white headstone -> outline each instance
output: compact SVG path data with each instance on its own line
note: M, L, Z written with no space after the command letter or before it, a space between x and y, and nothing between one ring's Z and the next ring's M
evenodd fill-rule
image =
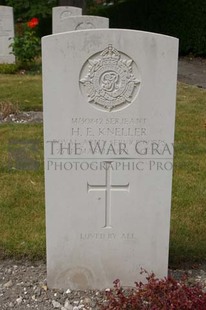
M48 286L58 288L83 289L102 289L113 285L113 281L118 278L127 286L134 285L134 281L141 280L140 267L145 268L148 272L152 271L159 277L167 276L170 220L175 112L178 40L172 37L146 32L127 30L102 29L70 32L43 38L44 131L45 147L45 164Z
M67 19L71 17L72 16L77 16L82 14L82 9L78 7L68 6L60 6L58 7L53 7L52 10L52 32L55 33L64 32L66 31Z
M58 24L53 24L53 33L58 33L62 32L78 30L89 29L104 28L108 28L109 26L109 19L104 17L94 16L83 15L83 16L72 16L66 19L60 23Z
M0 5L0 63L14 63L15 61L15 56L9 53L13 52L11 47L9 47L12 42L12 40L14 36L14 30L13 11L13 7L3 6Z

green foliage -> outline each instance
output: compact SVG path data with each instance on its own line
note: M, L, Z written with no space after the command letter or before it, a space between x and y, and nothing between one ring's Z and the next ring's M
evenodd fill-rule
M0 64L0 74L15 74L18 70L19 68L17 64L12 64L2 63L4 64Z
M43 36L46 35L51 34L52 30L52 18L51 20L52 12L52 7L58 6L58 0L37 0L33 1L25 0L5 0L5 5L12 6L14 10L14 14L15 22L24 22L31 18L35 16L39 18L40 19L40 23L38 31L39 36Z
M161 0L129 0L125 1L118 1L115 5L103 6L93 6L90 12L95 15L105 16L110 19L110 28L118 28L135 29L159 33L176 37L180 39L180 53L183 54L193 53L195 55L206 55L206 0L169 0L165 1Z
M14 13L16 21L20 18L24 20L31 18L34 16L36 16L40 18L43 18L49 15L51 15L52 9L53 6L57 6L59 1L55 0L46 0L48 1L42 0L37 0L33 1L25 0L17 0L19 1L13 0L6 0L6 5L11 6L14 8Z
M11 43L12 51L12 52L15 56L21 67L27 67L29 63L34 62L35 58L36 58L41 55L40 54L41 50L40 38L36 36L36 32L33 28L29 28L26 23L24 26L23 24L23 33L17 34L14 39L13 43Z

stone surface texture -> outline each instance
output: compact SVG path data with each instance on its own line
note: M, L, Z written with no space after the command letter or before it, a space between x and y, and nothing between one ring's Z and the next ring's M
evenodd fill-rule
M65 28L67 24L67 20L72 16L77 16L82 14L82 9L78 7L70 6L60 6L56 7L53 7L52 12L52 32L55 33L61 32L65 31Z
M96 16L82 15L84 16L72 16L65 19L60 22L57 22L53 23L53 34L58 33L69 31L79 30L88 29L104 28L108 28L109 26L109 19L104 17Z
M122 30L106 30L100 29L64 33L57 35L45 37L43 41L44 126L47 235L47 251L48 285L53 288L90 289L102 289L111 285L114 279L121 278L123 285L129 286L133 284L141 267L149 272L154 271L157 277L167 276L168 260L172 174L173 152L172 147L174 136L176 89L178 40L167 36L136 31Z
M4 6L0 5L0 63L14 63L15 61L15 56L11 54L12 48L8 46L12 43L12 39L14 38L14 26L13 13L13 9L12 7Z

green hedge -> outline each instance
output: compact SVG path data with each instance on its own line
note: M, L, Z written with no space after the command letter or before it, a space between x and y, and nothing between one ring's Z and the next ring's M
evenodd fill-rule
M160 33L173 36L180 39L180 54L187 54L192 53L196 55L206 56L206 0L128 0L123 2L118 2L117 4L108 6L99 6L92 9L90 13L97 15L109 17L110 21L110 28L118 28L135 29Z

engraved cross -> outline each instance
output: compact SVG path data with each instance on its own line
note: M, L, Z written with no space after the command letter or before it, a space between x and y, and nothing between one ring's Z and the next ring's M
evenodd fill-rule
M114 191L125 191L129 192L129 183L128 183L124 185L112 185L111 182L111 176L110 165L107 165L111 163L107 162L106 161L106 169L105 184L101 185L89 185L91 184L87 183L87 190L88 194L90 191L104 191L105 193L105 224L103 228L112 228L111 223L111 192Z

